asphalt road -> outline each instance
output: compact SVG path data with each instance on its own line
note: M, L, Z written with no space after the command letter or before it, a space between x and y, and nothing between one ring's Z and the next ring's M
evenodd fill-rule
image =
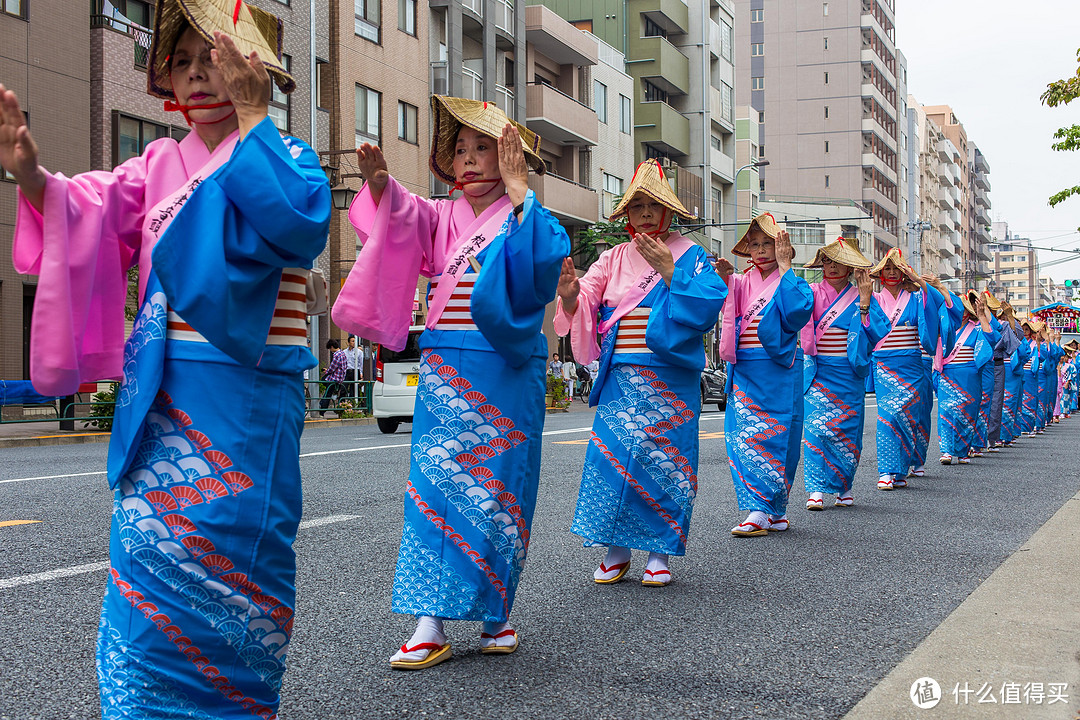
M548 416L539 501L528 560L512 617L523 645L511 656L483 656L478 652L478 623L450 623L447 629L456 657L436 668L415 674L390 671L386 657L411 634L413 619L390 614L391 581L400 533L410 425L390 437L368 427L309 428L303 440L304 520L299 537L297 617L280 711L284 720L336 718L840 718L1080 487L1080 420L1074 419L1014 448L961 467L929 466L929 476L891 493L877 491L871 406L862 465L856 480L854 508L806 512L800 470L791 505L792 530L762 538L734 539L728 532L740 519L724 450L722 413L707 410L702 417L700 484L687 556L672 561L673 584L653 590L637 583L646 557L637 553L628 581L609 587L590 582L601 551L583 548L570 527L592 412L584 411ZM94 646L104 575L105 557L111 497L103 478L105 444L4 450L0 464L0 719L98 717ZM29 580L23 576L75 567L81 573ZM35 524L2 525L12 520L37 520Z

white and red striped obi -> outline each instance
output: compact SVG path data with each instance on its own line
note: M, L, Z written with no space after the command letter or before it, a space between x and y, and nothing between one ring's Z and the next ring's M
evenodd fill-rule
M893 328L876 349L876 351L907 349L912 349L916 350L920 348L919 335L919 330L917 325L898 325Z
M268 345L283 345L306 346L308 342L307 315L307 295L306 291L308 270L301 268L285 268L282 272L281 282L266 343ZM194 342L208 343L207 339L195 330L170 308L167 320L167 339Z
M842 327L830 326L823 334L816 344L817 356L847 357L847 331Z
M949 364L968 362L974 362L975 358L975 354L974 347L964 345L957 349Z
M630 353L649 354L653 352L646 346L646 331L651 309L647 307L638 307L626 313L619 323L612 354L626 354Z
M738 349L763 348L762 344L757 331L760 320L760 315L755 315L747 326L741 329L738 340Z
M475 284L478 277L478 273L468 273L461 277L449 298L441 315L432 329L441 330L478 331L478 327L474 323L471 313L471 300ZM429 289L428 298L429 304L438 286L438 279L432 281Z

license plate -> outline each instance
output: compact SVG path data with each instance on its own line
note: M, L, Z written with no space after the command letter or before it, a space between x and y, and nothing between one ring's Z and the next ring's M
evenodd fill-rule
M418 381L419 377L418 374L410 374L406 376L406 386L418 386Z

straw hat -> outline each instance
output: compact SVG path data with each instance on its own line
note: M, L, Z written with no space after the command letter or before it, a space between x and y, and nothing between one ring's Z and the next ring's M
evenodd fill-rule
M773 216L770 212L765 212L752 219L749 224L746 231L737 244L733 247L731 252L735 255L748 258L750 257L748 236L750 232L755 226L759 228L769 237L775 240L779 235L781 228Z
M974 290L969 290L961 295L961 300L965 310L973 317L978 317L977 309L978 292Z
M627 214L628 205L635 196L641 193L660 203L677 215L685 219L690 219L694 217L684 206L672 190L670 185L666 179L663 170L656 159L648 159L638 165L630 183L619 202L610 215L608 220L613 220Z
M167 100L175 100L170 77L169 58L183 29L190 26L213 47L215 30L230 35L243 55L247 57L255 50L281 92L290 93L295 89L295 82L282 63L283 24L280 19L268 12L238 0L157 0L155 25L148 61L148 93Z
M812 262L805 264L805 268L821 267L826 259L853 268L869 268L874 264L859 251L855 240L838 237L837 239L827 244L818 250Z
M902 269L911 267L903 260L901 249L892 246L887 252L885 256L874 265L869 271L870 278L879 279L882 271L891 260L897 267ZM908 278L905 273L903 281L900 286L904 289L912 291L920 289L920 285Z
M431 171L447 184L455 185L457 181L453 168L453 161L458 133L462 126L468 126L479 132L496 139L500 137L506 124L511 122L520 133L526 163L540 175L545 174L546 166L538 154L541 140L540 136L520 123L510 120L495 103L460 98L432 95L431 102L434 122L430 159Z

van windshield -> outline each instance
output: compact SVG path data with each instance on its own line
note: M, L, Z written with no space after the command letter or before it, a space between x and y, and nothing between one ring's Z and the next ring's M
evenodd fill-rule
M379 346L379 360L384 363L397 363L418 362L421 356L419 345L420 333L409 332L408 338L406 346L401 351L396 352L384 346Z

